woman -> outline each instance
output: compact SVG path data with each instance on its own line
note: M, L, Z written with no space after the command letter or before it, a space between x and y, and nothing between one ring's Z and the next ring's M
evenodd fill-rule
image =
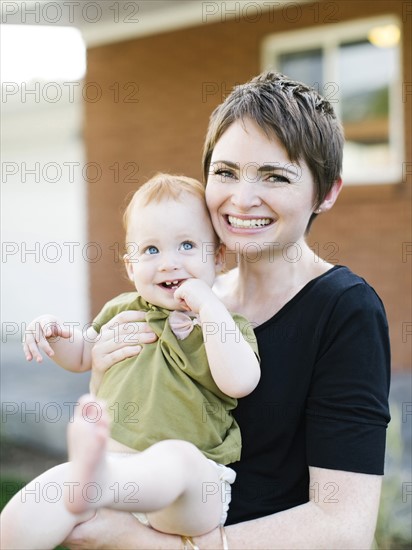
M218 529L195 540L199 548L332 548L371 548L376 523L384 461L385 431L389 419L388 402L390 367L387 323L382 303L370 285L343 266L332 266L315 255L304 239L314 217L332 208L340 192L343 139L342 130L330 104L309 87L268 72L239 87L212 114L204 151L204 167L207 202L215 230L224 244L238 255L238 267L220 277L214 289L229 310L238 312L254 323L261 361L261 381L254 392L240 401L235 414L242 431L242 460L233 466L237 473L225 536ZM181 548L181 540L143 527L123 513L104 511L71 535L70 548ZM96 376L125 356L139 352L139 347L114 342L108 326L94 352ZM114 320L121 324L143 320L142 314L129 312ZM141 345L154 340L145 323L141 323Z

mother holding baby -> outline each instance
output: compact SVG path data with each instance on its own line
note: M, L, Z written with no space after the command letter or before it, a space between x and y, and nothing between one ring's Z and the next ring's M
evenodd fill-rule
M252 394L240 400L234 413L242 432L242 460L230 466L237 471L225 534L217 529L194 540L199 549L371 548L377 518L384 461L386 428L389 421L388 400L390 369L388 329L383 305L374 290L346 267L327 263L315 255L304 239L314 218L332 208L342 187L341 177L343 132L330 104L311 88L274 73L265 73L236 88L212 114L204 148L203 163L207 202L214 228L229 252L237 251L238 267L218 277L214 290L229 310L245 316L254 325L261 359L261 381ZM75 529L66 543L71 549L110 548L182 548L181 537L163 534L141 524L131 514L101 509L92 520ZM139 322L139 343L116 342L108 325L94 349L94 371L97 377L120 360L139 353L141 346L155 340L141 312L121 312L109 323L117 323L126 335L126 323Z

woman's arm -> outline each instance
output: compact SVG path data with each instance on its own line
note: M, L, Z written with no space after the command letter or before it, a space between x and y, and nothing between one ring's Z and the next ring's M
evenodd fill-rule
M177 549L182 550L183 546L180 537L161 533L145 526L136 519L131 513L105 509L98 509L95 516L91 520L78 524L62 545L72 550L130 550L145 549L172 550Z
M367 550L371 548L375 529L380 497L381 477L377 476L310 467L310 502L291 509L258 519L225 527L229 550L313 549L318 550L323 549ZM163 534L143 526L129 513L106 510L102 510L97 513L96 518L75 528L65 544L70 548L76 550L98 548L102 550L120 548L124 550L151 549L168 549L183 548L180 538ZM219 528L194 540L201 550L223 548Z
M381 476L363 474L310 467L310 501L300 506L269 516L227 527L226 531L229 549L316 549L370 549L373 541L379 505L381 482ZM212 548L209 536L215 538L215 533L196 539L200 548Z
M222 392L232 397L238 398L246 396L254 390L260 380L260 367L256 356L251 346L246 340L231 315L223 304L206 283L197 279L188 279L175 292L175 298L180 299L191 310L199 314L209 366L214 380Z

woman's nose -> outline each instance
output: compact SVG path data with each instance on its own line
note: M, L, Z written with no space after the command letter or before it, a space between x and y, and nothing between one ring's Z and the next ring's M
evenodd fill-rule
M248 178L242 178L236 186L234 186L232 194L231 199L232 204L239 210L246 211L253 207L261 205L261 200L257 194L256 183L247 179Z

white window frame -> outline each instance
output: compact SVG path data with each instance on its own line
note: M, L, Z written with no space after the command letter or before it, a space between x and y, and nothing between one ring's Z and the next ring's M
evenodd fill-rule
M266 37L262 42L261 55L261 64L262 70L277 70L277 60L281 54L290 53L319 48L323 50L323 70L325 83L323 89L318 90L323 96L331 102L338 116L340 116L340 110L338 86L338 67L337 58L338 48L341 43L367 39L367 35L372 27L391 24L395 24L402 30L401 21L394 15L381 16L307 28L296 31L277 33ZM397 61L396 76L393 83L389 88L389 150L393 160L388 170L377 169L372 166L366 166L363 162L356 176L343 174L345 183L352 184L383 184L400 183L402 179L402 167L404 160L404 117L402 97L402 56L401 52L402 36L397 48Z

